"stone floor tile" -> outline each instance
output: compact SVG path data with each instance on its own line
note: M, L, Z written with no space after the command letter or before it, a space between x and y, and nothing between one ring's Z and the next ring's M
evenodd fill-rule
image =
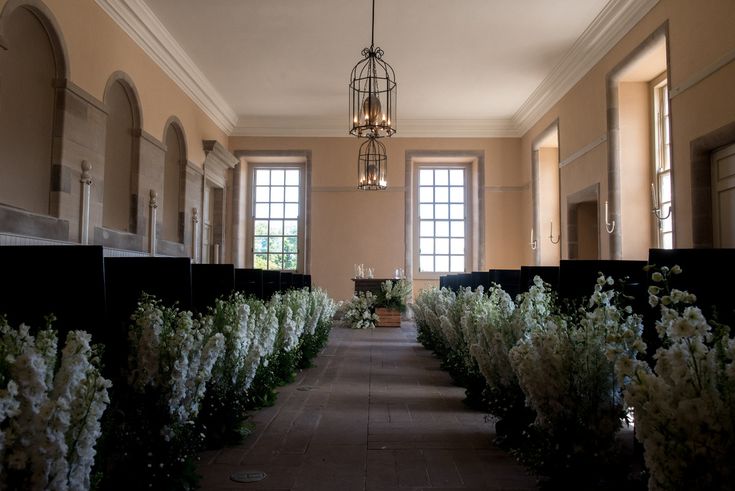
M404 322L402 328L361 331L333 328L328 345L314 362L315 367L300 372L292 384L278 389L278 398L274 406L255 412L250 419L256 429L242 445L201 454L199 465L203 490L286 490L393 491L499 489L536 490L535 481L506 453L492 445L493 421L463 405L464 389L453 385L448 375L440 369L438 360L416 342L415 326ZM244 469L262 470L269 476L259 483L239 484L229 480L230 473Z

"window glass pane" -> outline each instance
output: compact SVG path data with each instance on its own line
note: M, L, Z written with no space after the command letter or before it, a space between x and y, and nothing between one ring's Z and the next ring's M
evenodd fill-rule
M460 204L454 204L450 205L450 218L455 220L459 220L464 219L464 205Z
M672 216L669 216L668 218L662 221L662 228L664 233L673 231L672 230L672 225L673 219L672 221ZM665 210L668 211L668 210L669 209Z
M421 169L419 172L419 186L433 185L433 170L429 169Z
M464 186L464 169L452 169L449 171L450 177L450 185L457 186Z
M282 269L282 259L283 259L281 254L271 254L269 256L268 269Z
M420 245L419 254L434 254L434 239L430 238L420 238Z
M270 214L271 218L283 218L284 209L284 205L282 204L271 204L270 207Z
M256 253L261 252L267 252L267 247L268 241L267 237L258 236L260 237L254 237L254 250Z
M282 235L283 231L283 221L279 220L271 220L270 222L269 231L269 235Z
M283 241L283 244L284 252L296 252L297 250L297 238L295 237L285 237Z
M448 219L449 217L449 206L445 204L436 204L435 207L435 214L436 214L435 218L440 219Z
M435 187L435 194L434 201L438 203L447 203L449 200L449 187Z
M433 188L429 187L420 187L419 194L419 199L421 203L425 203L434 201L433 200Z
M450 272L464 272L464 255L451 255L451 263Z
M438 254L449 254L449 239L443 238L438 238L435 242L435 253Z
M270 184L270 171L266 169L259 169L257 170L256 171L256 184L259 185L266 185L266 186Z
M441 272L445 272L449 271L449 256L435 256L435 271Z
M285 181L285 171L283 170L271 170L271 185L281 186L284 185Z
M670 172L667 172L660 175L661 188L660 193L660 203L666 203L671 201L671 189Z
M268 231L268 221L266 220L256 220L254 224L254 234L257 235L267 235Z
M254 259L254 268L261 269L267 269L268 265L268 263L267 254L255 254Z
M454 237L464 237L464 222L462 221L452 221L451 224L451 236Z
M287 220L285 221L284 222L284 235L291 236L293 235L297 235L298 229L298 222L294 220Z
M285 204L285 218L298 218L298 214L299 208L298 204L294 203L289 203Z
M290 170L286 170L285 175L285 184L291 186L299 186L299 170L292 169Z
M435 237L449 237L449 221L436 221L435 224Z
M464 188L458 187L451 187L450 190L450 201L454 203L463 203L464 201Z
M269 200L269 188L266 186L257 186L256 189L256 202L268 202Z
M299 188L297 187L286 187L285 190L285 201L288 202L298 202L299 200Z
M452 239L451 240L451 253L454 254L463 254L465 253L464 246L465 248L465 243L464 239L458 239L454 238Z
M267 204L256 204L255 211L255 217L258 218L268 218L269 216L269 205Z
M270 237L269 240L269 252L273 253L274 252L282 252L282 237Z
M271 193L270 200L273 202L283 202L284 200L284 188L279 186L273 186L275 187L271 187Z
M422 220L420 223L420 236L425 237L434 237L434 222L432 221Z
M672 233L668 233L663 235L663 248L666 249L672 249L673 247L673 235Z
M434 174L435 172L435 185L445 186L449 184L448 171L447 169L435 169Z
M420 204L419 209L419 218L424 219L432 219L434 218L433 213L433 205L431 204Z
M420 255L420 263L419 270L423 272L430 272L434 271L434 265L433 256L429 255Z
M297 270L297 254L283 254L283 270Z

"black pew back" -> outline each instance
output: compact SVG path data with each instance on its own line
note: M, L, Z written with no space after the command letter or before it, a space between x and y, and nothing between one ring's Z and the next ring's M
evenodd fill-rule
M5 314L11 326L16 327L24 323L35 329L45 328L44 317L53 313L57 320L52 324L59 332L59 345L63 346L68 330L84 330L92 334L96 341L101 341L100 336L104 329L105 317L105 292L103 250L101 246L2 246L0 250L0 269L2 276L0 283L0 314Z
M671 287L687 291L697 296L697 304L708 319L712 319L712 315L716 310L718 321L735 328L735 301L733 301L732 286L727 284L728 279L735 277L735 249L676 249L672 250L653 249L649 250L649 264L659 267L679 265L683 273L671 276ZM651 270L649 277L649 284L657 284L650 281Z
M533 284L534 277L538 276L546 283L551 284L551 289L555 291L558 289L559 279L559 272L560 268L556 266L521 266L520 287L522 292L528 291L528 290Z
M235 269L233 265L229 264L191 264L192 284L192 297L193 307L197 312L205 313L209 307L214 306L216 299L224 296L228 296L235 288Z
M559 294L561 298L572 299L589 297L593 292L600 271L606 276L610 276L617 281L628 277L625 293L634 296L639 303L645 296L646 274L644 270L647 261L623 260L561 260L559 274Z
M275 293L281 291L281 272L273 270L263 270L263 288L262 299L267 302Z
M250 268L242 269L239 268L235 270L235 290L243 293L247 295L251 295L259 299L263 299L263 270Z
M520 270L508 269L491 269L489 272L489 278L490 282L496 283L501 286L503 290L507 293L514 299L521 292L520 285Z
M481 271L479 272L471 272L471 286L474 292L480 286L484 287L483 288L486 294L491 283L490 279L490 275L489 271Z

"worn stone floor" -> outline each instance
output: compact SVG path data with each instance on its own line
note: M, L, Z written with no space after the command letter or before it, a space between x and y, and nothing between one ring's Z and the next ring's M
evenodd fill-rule
M202 490L414 490L536 490L536 481L507 453L493 446L493 421L487 421L484 414L468 409L463 404L464 390L453 385L436 358L416 341L415 325L404 322L401 328L355 330L339 327L333 328L328 346L315 361L315 367L303 371L294 383L280 389L276 406L257 411L252 418L257 428L242 445L202 454L199 467ZM268 477L255 483L237 483L229 479L233 471L263 471Z

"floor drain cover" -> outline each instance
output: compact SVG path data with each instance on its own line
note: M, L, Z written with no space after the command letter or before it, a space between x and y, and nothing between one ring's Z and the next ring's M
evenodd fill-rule
M230 479L233 481L243 483L255 482L260 481L266 478L267 474L265 472L253 470L246 470L240 471L231 474Z

